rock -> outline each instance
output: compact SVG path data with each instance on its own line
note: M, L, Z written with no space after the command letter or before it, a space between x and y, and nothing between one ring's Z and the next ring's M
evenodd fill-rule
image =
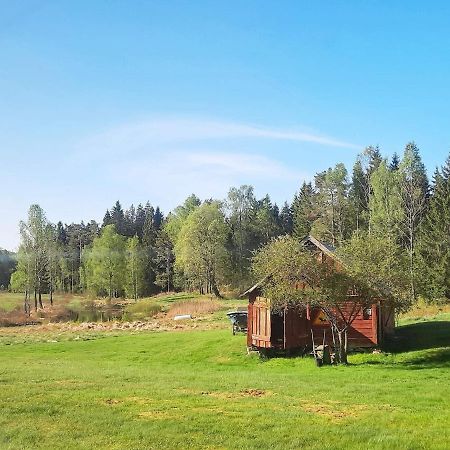
M182 315L178 315L174 316L173 320L183 320L192 319L192 316L189 314L186 314Z

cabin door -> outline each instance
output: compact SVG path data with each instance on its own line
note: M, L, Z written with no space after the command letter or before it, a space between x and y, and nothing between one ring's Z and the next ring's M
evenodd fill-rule
M253 309L252 320L252 345L266 348L270 347L271 324L270 315L270 308L263 306L259 306L254 305Z

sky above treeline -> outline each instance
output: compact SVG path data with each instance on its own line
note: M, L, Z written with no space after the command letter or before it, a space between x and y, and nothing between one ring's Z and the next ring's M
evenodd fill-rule
M18 223L32 203L40 203L51 221L101 220L106 209L119 199L124 207L149 200L167 213L193 192L202 198L225 198L230 185L253 184L258 197L269 193L278 204L291 199L303 180L311 180L315 173L343 161L350 170L356 156L366 145L379 145L383 154L401 153L406 142L415 140L430 173L445 160L450 148L449 106L450 102L450 2L404 2L208 1L110 1L0 0L0 171L3 189L0 204L0 247L16 249L19 242Z

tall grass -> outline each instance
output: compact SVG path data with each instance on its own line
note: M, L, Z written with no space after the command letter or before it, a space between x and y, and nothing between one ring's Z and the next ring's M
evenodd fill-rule
M173 304L170 308L168 312L168 317L173 317L179 315L189 314L193 316L199 316L204 315L211 314L221 309L221 303L215 300L207 299L199 298L201 299L188 300L180 301Z

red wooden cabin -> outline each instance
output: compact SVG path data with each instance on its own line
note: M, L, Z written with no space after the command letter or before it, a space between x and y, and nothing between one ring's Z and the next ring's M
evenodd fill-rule
M264 282L260 282L245 292L249 299L248 312L247 344L248 348L290 350L303 348L311 345L311 329L313 332L316 345L323 342L324 330L327 343L332 343L331 327L322 311L318 308L287 307L281 312L272 311L270 307L270 301L262 297L262 287ZM348 334L348 348L375 347L382 345L384 338L394 332L394 315L392 309L385 306L381 300L359 312L352 324ZM322 263L338 263L333 249L309 235L303 242L305 246L317 255ZM351 308L354 303L350 301L340 308L345 311L346 307Z

